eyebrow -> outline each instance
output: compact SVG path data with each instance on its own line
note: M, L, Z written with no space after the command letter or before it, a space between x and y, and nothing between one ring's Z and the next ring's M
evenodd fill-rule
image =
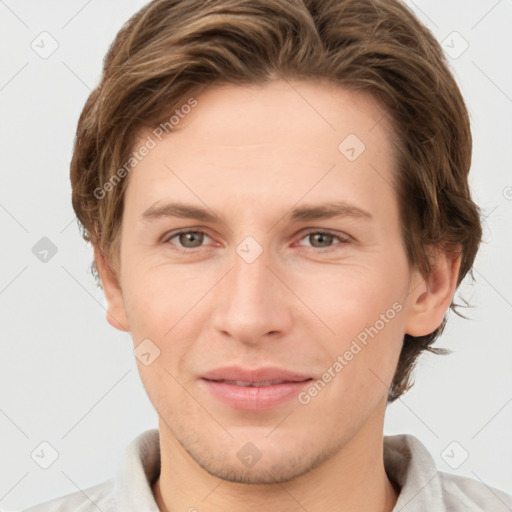
M369 212L344 201L338 201L336 202L330 202L318 205L297 207L289 211L281 220L285 219L294 222L320 220L325 219L349 217L370 220L374 217ZM205 222L214 223L220 220L212 211L205 208L195 206L177 202L172 202L159 205L156 203L144 211L141 217L141 222L149 222L163 218L172 217L194 219L201 222Z

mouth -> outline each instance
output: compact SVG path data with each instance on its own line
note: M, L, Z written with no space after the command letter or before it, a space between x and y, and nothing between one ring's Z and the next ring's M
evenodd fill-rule
M214 369L203 374L201 378L212 381L220 382L239 383L239 385L251 384L272 385L279 384L283 382L301 382L311 378L312 376L277 367L269 366L254 368L248 368L240 366L226 366Z
M312 378L308 378L303 380L297 381L275 380L256 382L247 381L231 380L219 379L221 380L204 379L212 382L226 383L228 384L245 387L264 387L271 386L288 383L298 383L307 381L312 380Z
M209 394L222 405L235 409L249 411L263 411L273 409L284 405L296 397L313 379L309 377L302 380L296 380L292 381L279 379L275 379L263 381L232 380L226 379L210 379L204 378L200 379Z

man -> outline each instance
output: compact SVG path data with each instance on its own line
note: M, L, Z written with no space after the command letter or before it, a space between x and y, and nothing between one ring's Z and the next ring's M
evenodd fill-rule
M425 448L413 435L382 437L385 408L407 390L416 358L440 336L457 287L471 268L482 236L478 211L467 186L472 148L467 109L435 39L400 2L386 0L157 1L148 4L123 27L106 57L101 82L88 99L79 121L71 171L73 206L95 253L94 269L107 298L109 324L132 335L142 382L159 416L159 429L143 433L129 446L115 479L29 509L33 512L69 510L141 511L341 510L345 511L512 510L512 498L480 482L439 472Z

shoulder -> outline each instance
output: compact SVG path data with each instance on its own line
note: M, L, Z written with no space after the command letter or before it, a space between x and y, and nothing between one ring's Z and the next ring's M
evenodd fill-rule
M31 507L21 512L115 512L128 509L158 512L152 493L151 485L155 480L160 471L159 433L157 429L151 429L142 433L130 442L123 453L115 477L101 483Z
M502 491L488 485L482 481L467 477L439 471L431 455L427 449L415 436L408 434L393 435L384 437L384 461L386 470L390 479L394 481L400 489L398 500L393 510L425 512L429 511L444 512L512 512L512 496Z
M21 512L68 512L71 510L74 512L98 512L99 509L103 512L117 512L116 502L114 489L115 485L114 480L111 479L83 490L71 493L31 507Z
M463 511L476 512L492 510L494 512L508 512L512 511L512 496L502 491L488 485L483 482L470 478L458 475L450 474L440 471L438 473L443 493L443 497L447 511Z

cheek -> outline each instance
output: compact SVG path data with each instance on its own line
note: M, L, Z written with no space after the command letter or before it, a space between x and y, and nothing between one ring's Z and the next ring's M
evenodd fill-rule
M397 312L402 306L401 284L404 278L377 266L369 265L346 265L319 267L315 271L305 272L300 275L290 275L288 281L296 294L303 299L310 309L321 318L335 335L344 339L355 337L366 328L378 323L377 328L381 330L381 318L383 314L386 327L392 323L396 325L397 321L387 322L398 317Z
M138 266L134 265L130 266L130 275L124 281L124 301L132 332L146 331L161 339L191 311L211 287L211 282L205 275L204 279L197 279L197 270L187 272L180 268L167 265L161 265L151 266L146 264Z
M311 417L322 417L340 425L357 424L369 416L378 404L385 401L394 375L401 347L401 340L396 327L391 322L378 332L371 329L363 330L365 336L364 343L361 337L345 337L343 332L330 345L331 360L325 365L325 371L301 398L301 403L309 402L309 412Z
M331 380L334 385L329 384L333 399L340 399L348 401L366 398L376 394L380 397L390 383L394 373L402 345L405 320L405 313L400 292L404 277L391 273L386 274L383 270L376 272L374 267L344 269L324 275L317 273L314 282L302 280L301 295L307 298L308 305L331 331L324 336L322 342L327 350L330 360L325 362L325 381Z
M157 268L134 269L133 278L126 285L126 297L125 304L132 335L135 353L150 353L150 364L142 358L137 357L138 370L147 393L155 408L159 411L178 400L182 400L182 389L178 382L186 386L182 372L189 362L194 346L195 341L199 338L202 324L196 317L197 310L194 308L211 286L205 280L201 284L176 270L171 271L161 266Z

